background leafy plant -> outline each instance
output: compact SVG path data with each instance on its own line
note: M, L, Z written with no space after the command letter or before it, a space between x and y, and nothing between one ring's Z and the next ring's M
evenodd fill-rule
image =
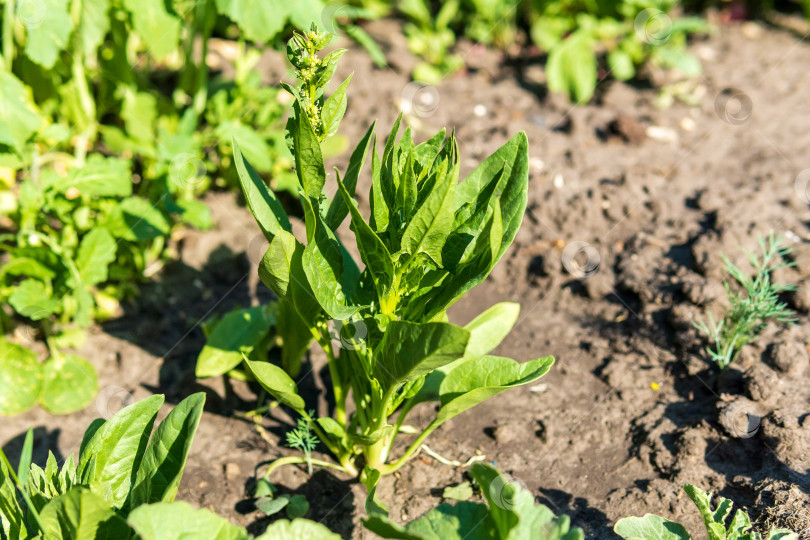
M0 205L4 217L0 225L0 248L7 253L0 271L0 321L6 334L23 322L32 328L31 336L45 340L49 349L40 401L50 412L65 413L85 407L96 391L96 376L89 362L63 350L82 345L81 329L118 313L118 302L133 297L139 283L155 273L171 253L171 232L178 226L210 227L210 211L198 198L210 185L233 186L230 141L238 135L244 153L277 189L289 189L295 182L281 124L285 108L275 87L263 87L255 67L264 44L271 44L292 26L320 18L324 5L319 1L285 4L275 11L271 21L263 4L227 1L177 2L117 0L10 0L3 5L0 74ZM206 58L213 35L234 35L233 20L238 24L234 78L209 73ZM26 378L33 382L30 354L23 363L5 359L0 385ZM0 413L21 412L30 395L0 409Z
M764 536L759 532L753 531L750 519L743 510L738 509L731 520L733 502L720 496L715 506L711 504L712 495L690 484L686 484L683 489L698 509L704 522L709 540L791 540L798 540L798 534L786 529L772 529ZM623 538L630 540L690 540L691 536L681 524L653 514L647 514L643 517L630 517L619 520L613 530Z
M163 396L156 395L126 407L106 421L98 419L89 426L83 438L77 464L70 455L60 468L51 452L44 470L31 462L33 439L31 430L27 435L16 475L4 453L0 453L0 539L32 538L63 539L130 538L131 532L126 520L130 513L146 505L171 502L175 498L193 439L202 415L205 396L201 393L191 396L176 406L152 434L152 428L158 411L163 403Z

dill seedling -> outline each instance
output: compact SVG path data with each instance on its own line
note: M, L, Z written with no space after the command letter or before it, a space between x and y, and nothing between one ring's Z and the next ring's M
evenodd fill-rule
M749 261L755 272L753 276L747 274L722 254L726 271L738 283L741 290L733 290L728 281L724 281L724 285L730 305L722 320L716 322L710 312L707 317L708 321L703 320L693 323L696 328L705 334L714 342L714 347L707 347L707 352L713 361L722 369L726 368L736 357L745 345L759 336L765 328L769 320L795 325L796 320L794 312L787 308L786 304L779 301L779 295L784 292L796 290L794 286L771 282L771 273L777 269L796 264L785 260L793 249L783 246L783 238L770 233L767 238L759 236L758 241L761 254L745 251Z
M320 440L317 437L312 431L308 421L304 418L298 418L297 427L286 434L287 444L292 448L300 449L304 455L308 466L308 474L312 475L312 462L311 453L315 448ZM314 416L314 411L310 411L309 417Z

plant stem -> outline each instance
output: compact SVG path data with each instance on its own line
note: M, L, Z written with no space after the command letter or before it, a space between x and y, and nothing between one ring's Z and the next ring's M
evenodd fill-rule
M439 424L434 421L422 432L406 451L400 459L390 464L385 464L380 467L379 468L381 475L387 475L396 471L400 468L413 456L430 433L437 428Z
M88 143L95 138L96 109L95 102L90 91L84 67L84 53L81 45L80 36L76 31L73 40L73 46L72 75L75 83L85 122L83 132L78 136L75 151L76 164L79 168L84 165ZM75 0L71 7L74 25L80 24L81 6L81 0Z
M343 466L317 459L311 459L308 461L304 456L289 456L280 458L272 462L262 476L266 479L276 470L286 465L301 464L305 464L310 463L322 467L328 468L350 474L354 477L357 473L356 470L348 470Z
M334 353L328 334L326 338L319 336L319 343L323 349L327 356L327 360L330 376L332 383L336 406L335 411L336 421L340 424L346 426L346 397L343 386L343 382L338 371L336 366L337 358Z

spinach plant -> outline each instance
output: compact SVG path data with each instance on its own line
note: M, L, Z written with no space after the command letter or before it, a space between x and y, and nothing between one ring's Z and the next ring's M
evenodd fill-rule
M511 481L493 466L476 462L470 469L470 475L479 487L487 504L465 501L454 504L443 503L403 527L390 521L386 510L373 500L373 492L367 505L369 516L363 521L366 528L383 538L406 540L521 540L525 539L540 540L584 540L584 534L581 528L570 528L570 518L564 515L556 517L548 507L536 504L533 495L517 483Z
M730 307L718 323L709 312L707 319L693 323L696 328L708 336L713 342L713 347L708 347L706 352L720 369L725 369L736 357L744 346L759 336L766 327L769 320L795 325L796 320L795 315L779 297L781 293L795 290L794 286L772 282L771 273L781 267L790 266L795 263L785 261L791 250L783 245L784 240L771 233L767 238L759 237L758 241L761 254L747 253L749 262L754 270L754 276L748 274L722 255L726 271L737 283L741 291L733 290L729 282L724 282Z
M306 239L297 238L279 201L244 158L234 142L236 165L248 205L270 244L258 270L262 280L279 298L278 330L281 341L297 350L314 339L326 353L335 404L333 417L314 418L290 375L298 373L301 358L289 358L285 368L245 357L244 365L273 399L297 412L336 459L337 463L295 456L278 459L268 468L266 475L281 465L304 462L336 468L373 483L378 476L393 473L416 454L425 438L441 424L503 390L536 380L550 369L554 358L546 357L520 364L511 359L489 355L516 322L520 306L508 303L496 304L464 327L448 323L447 309L473 287L483 281L511 243L522 220L527 200L528 166L527 136L520 132L459 183L458 147L454 135L443 130L425 142L415 145L409 127L399 139L401 116L395 123L380 155L372 124L353 152L346 172L328 180L322 156L321 143L336 131L346 109L349 77L327 98L323 91L344 51L338 49L321 58L317 54L331 38L314 28L305 35L296 35L288 44L288 56L301 83L296 87L283 85L295 98L286 133L294 159L306 224ZM399 457L392 458L391 452L409 411L422 402L439 402L438 414ZM363 218L354 197L362 166L371 153L370 219ZM347 216L364 267L361 271L336 232ZM326 181L334 181L339 191L330 201L325 194Z
M713 508L711 503L712 495L688 483L682 488L697 507L703 519L709 540L766 540L798 540L798 534L786 529L773 529L764 536L760 533L752 530L752 526L749 516L739 508L730 520L733 504L730 500L720 497ZM647 514L643 517L630 517L619 520L613 530L623 538L630 540L692 540L684 525L653 514Z
M0 453L0 539L34 538L71 540L76 539L130 538L132 532L126 521L128 516L137 516L140 509L155 503L169 504L176 496L193 438L202 415L205 398L204 393L197 393L178 404L152 434L155 418L163 402L163 396L156 395L126 407L106 421L98 419L89 426L83 438L77 464L70 455L60 468L53 454L49 456L44 470L31 462L33 439L31 431L27 434L16 475L5 454Z

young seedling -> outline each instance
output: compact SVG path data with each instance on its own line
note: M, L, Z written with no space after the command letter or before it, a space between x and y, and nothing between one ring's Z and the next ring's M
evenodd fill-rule
M288 43L288 56L300 80L298 87L283 85L295 97L286 135L294 160L306 225L306 239L296 238L282 205L234 145L236 166L248 204L270 245L259 266L260 279L279 297L277 333L284 346L296 349L314 339L326 354L334 399L334 418L313 418L290 375L298 372L300 361L286 363L285 368L244 356L244 365L274 400L296 411L339 463L294 456L278 459L266 470L266 476L283 464L304 463L335 468L369 481L394 472L416 454L426 437L442 423L506 389L536 380L550 369L554 358L544 357L521 364L511 359L489 355L518 320L518 304L497 304L463 327L448 323L447 308L486 277L514 239L527 203L528 143L524 132L516 135L459 183L459 156L456 138L443 130L422 144L414 144L410 128L398 139L402 117L396 121L379 154L373 124L352 153L347 171L327 179L320 142L335 133L346 110L349 76L328 98L323 92L344 51L338 49L321 58L317 55L331 39L314 28L306 36L297 35ZM438 413L399 457L390 458L397 435L408 430L404 420L416 404L438 401ZM370 219L364 218L354 198L362 166L371 153ZM364 267L361 271L336 232L347 217ZM329 201L324 190L327 181L336 183L337 194Z
M299 418L297 422L297 427L286 434L287 443L290 447L299 449L304 455L308 468L308 474L312 474L312 460L311 453L316 447L319 441L317 437L313 434L308 422L303 418ZM310 411L310 417L314 416L314 411Z
M709 540L764 540L798 540L798 534L786 529L772 529L765 536L753 530L749 516L739 508L730 521L728 519L731 515L733 504L730 500L720 497L715 508L711 504L712 495L688 483L682 488L697 507L703 519L707 535ZM684 525L653 514L647 514L642 517L630 517L619 520L613 530L620 536L628 540L692 540Z
M771 276L772 272L779 268L794 265L785 260L792 250L783 245L783 239L771 233L767 238L759 237L758 241L761 252L761 256L751 252L747 253L749 261L754 270L753 276L747 274L723 255L726 271L738 284L742 291L733 290L728 281L724 282L730 307L720 321L716 322L710 312L707 316L708 321L703 320L693 323L696 328L705 334L713 341L714 345L706 350L711 359L723 370L737 357L742 348L761 334L770 320L793 325L796 320L794 312L788 309L785 303L779 301L779 294L795 290L795 286L773 283Z
M473 539L522 540L584 540L584 531L578 527L570 528L570 519L567 515L556 516L548 507L535 503L533 494L511 480L491 465L476 462L470 470L470 475L479 487L486 504L464 501L455 504L443 503L430 510L423 516L403 526L389 520L387 511L376 502L366 503L370 514L364 521L365 527L382 538L416 540Z

